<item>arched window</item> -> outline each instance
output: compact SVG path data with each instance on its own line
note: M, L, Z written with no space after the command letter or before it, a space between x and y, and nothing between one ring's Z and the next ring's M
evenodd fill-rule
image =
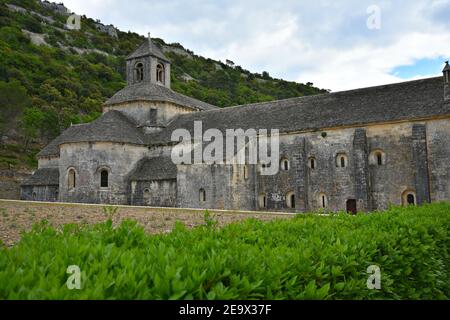
M372 151L369 156L369 164L377 166L381 166L385 164L386 162L386 156L384 152L382 150L378 149L373 151Z
M199 195L199 199L201 203L207 202L206 201L206 191L202 188L201 190L200 188Z
M157 67L157 72L156 76L157 82L162 83L166 82L165 81L165 75L164 66L162 64L158 64Z
M381 153L377 153L376 155L377 159L377 165L381 166L383 164L382 159L382 157Z
M288 208L295 208L295 196L294 192L288 192L286 195L286 204Z
M281 170L286 171L288 171L290 168L289 160L285 158L283 158L282 160L281 158L280 164Z
M143 195L143 202L145 205L149 205L150 203L151 194L149 189L147 187L145 190L144 188Z
M327 208L328 204L326 195L323 193L322 192L319 196L319 204L320 208L324 208L323 209Z
M68 174L68 189L70 190L75 188L76 186L76 173L74 169L69 169Z
M246 181L249 177L248 170L248 166L246 165L244 165L244 178Z
M308 162L310 169L314 170L314 168L315 170L317 165L316 163L316 159L313 157L311 157Z
M415 205L417 204L416 199L416 193L412 190L406 190L402 195L402 203L404 206Z
M340 168L344 168L347 167L348 161L348 159L346 155L344 154L338 154L336 158L336 166Z
M263 209L267 207L267 199L266 194L260 194L258 200L260 210L261 209Z
M407 204L410 205L415 205L415 196L412 194L408 194L407 197Z
M137 82L140 82L144 80L144 65L140 62L136 64L135 69L135 78Z
M109 184L109 174L108 170L104 169L102 169L100 175L100 180L101 188L108 188Z

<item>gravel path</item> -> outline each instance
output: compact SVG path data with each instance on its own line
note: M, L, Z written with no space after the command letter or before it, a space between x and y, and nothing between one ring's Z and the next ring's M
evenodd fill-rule
M0 239L6 246L11 246L19 241L21 232L28 231L32 228L33 224L42 220L47 220L52 225L57 228L65 224L72 223L97 223L102 222L108 219L104 211L105 205L58 204L50 203L31 202L0 200ZM177 221L181 222L186 226L190 228L204 224L204 210L138 207L117 206L117 211L113 219L114 224L116 225L125 219L130 219L135 220L144 227L148 233L165 233L170 232ZM220 226L230 223L250 218L255 218L266 221L280 218L285 219L292 218L293 214L271 213L243 212L220 211L210 210L211 216L218 221Z

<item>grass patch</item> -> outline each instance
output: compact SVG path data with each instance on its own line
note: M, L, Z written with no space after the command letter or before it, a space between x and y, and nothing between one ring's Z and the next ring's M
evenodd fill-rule
M133 221L127 221L114 228L111 220L94 226L66 225L62 231L57 231L44 222L39 223L14 247L0 250L0 299L448 299L450 295L450 203L441 203L420 207L392 208L387 212L353 216L340 214L323 217L315 215L300 215L294 219L263 222L251 219L218 229L209 215L205 213L205 225L189 230L179 222L172 233L164 235L149 235ZM82 273L82 290L69 290L65 284L69 276L66 272L69 265L79 266ZM373 264L381 268L381 290L367 289L367 268Z

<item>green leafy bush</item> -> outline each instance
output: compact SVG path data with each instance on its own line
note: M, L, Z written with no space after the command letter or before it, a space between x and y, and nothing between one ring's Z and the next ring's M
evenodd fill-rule
M35 226L33 231L25 235L16 247L0 249L0 299L392 299L448 299L450 295L449 245L450 241L450 204L442 203L422 207L392 208L388 212L353 216L342 214L329 216L301 215L293 219L264 222L253 220L232 224L218 230L205 225L190 231L178 222L172 233L164 235L148 235L134 222L128 221L113 229L111 221L93 226L68 225L60 232L43 223ZM69 276L66 272L68 265L78 265L83 275L82 290L69 290L65 284ZM366 283L369 276L366 271L371 264L381 267L381 290L369 290Z

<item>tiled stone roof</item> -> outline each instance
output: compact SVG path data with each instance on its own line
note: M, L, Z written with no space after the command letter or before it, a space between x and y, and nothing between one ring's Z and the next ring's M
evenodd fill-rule
M171 102L184 107L187 107L198 110L208 110L217 109L217 107L204 102L178 93L161 85L148 83L149 82L142 82L140 83L128 86L118 92L105 103L106 106L116 104L133 101L142 101L165 102Z
M426 79L360 89L340 92L246 105L201 112L179 115L172 121L164 131L148 137L148 144L165 144L170 142L172 132L176 129L181 128L188 129L193 136L194 121L203 121L203 131L212 128L216 128L224 132L227 129L279 129L281 133L285 132L308 131L344 126L362 126L373 123L408 120L450 115L450 102L444 100L444 85L442 76Z
M43 169L38 169L31 177L25 180L22 184L22 186L55 186L59 185L59 169L57 168L41 168Z
M164 61L169 62L171 62L169 60L163 53L158 46L153 43L150 39L146 39L134 52L127 57L127 60L130 59L138 58L148 56L154 56Z
M59 155L59 145L66 143L83 142L112 142L133 144L140 145L144 145L144 135L141 129L137 128L135 123L119 111L112 110L104 114L99 118L91 123L87 124L72 126L65 131L38 154L38 157L50 156L55 155Z
M169 156L160 156L162 157L150 158L145 158L140 161L137 165L135 170L130 174L129 181L148 181L165 180L169 180L176 179L177 175L177 169L175 164L174 164Z

